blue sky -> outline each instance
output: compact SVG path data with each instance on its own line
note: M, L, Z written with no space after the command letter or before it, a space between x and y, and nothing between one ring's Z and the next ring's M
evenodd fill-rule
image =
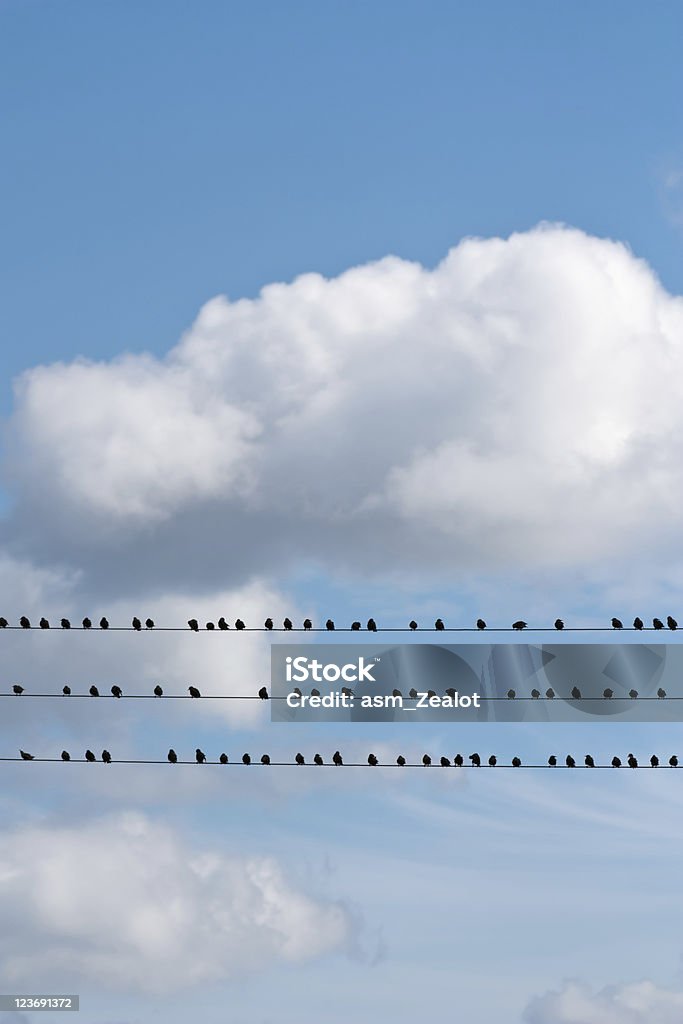
M490 621L595 625L675 614L683 624L680 509L683 498L683 177L681 7L674 3L299 2L0 0L0 244L1 430L0 613L11 619L153 616L159 625L211 619L377 619L380 624ZM683 1012L683 951L675 877L681 801L678 773L660 772L348 772L4 763L0 791L0 991L80 991L86 1024L309 1021L466 1019L472 1024L677 1024ZM272 725L261 702L38 701L0 697L0 754L110 748L116 757L219 752L357 754L496 752L501 759L677 753L678 725ZM206 694L245 693L268 677L269 651L263 635L51 633L4 633L1 690L20 680L29 692L120 682L125 692L182 691L195 680ZM36 1024L31 1013L8 1016L9 1024Z

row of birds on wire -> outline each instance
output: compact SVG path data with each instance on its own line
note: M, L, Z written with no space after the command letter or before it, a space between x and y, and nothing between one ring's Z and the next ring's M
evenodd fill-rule
M452 760L442 755L437 762L428 754L423 754L421 766L462 767L466 764L462 754L456 754ZM307 764L304 755L298 752L293 762L275 762L279 767L291 763L302 765ZM484 762L478 753L472 753L468 758L472 767L482 767ZM584 765L589 768L610 767L606 765L597 765L592 755L586 754L584 758ZM630 752L626 760L626 765L633 769L641 767L636 757ZM206 754L199 748L195 748L195 763L207 763ZM335 766L344 766L344 761L340 752L336 750L330 762ZM485 763L488 767L506 767L492 754ZM394 763L400 767L406 766L418 767L420 763L408 765L405 756L399 755ZM57 760L37 758L32 754L22 749L20 755L22 760ZM373 767L379 766L380 762L374 753L370 753L367 758L367 765ZM170 748L166 757L169 763L178 763L179 759L175 750ZM572 768L577 767L577 761L573 756L568 754L565 759L565 767ZM112 763L112 757L109 751L105 749L100 756L103 763ZM615 755L612 759L610 766L614 768L623 767L622 759ZM312 763L322 767L326 763L320 754L315 754ZM649 761L650 767L660 767L660 758L653 754ZM88 749L83 760L89 762L97 761L96 755ZM272 765L270 755L264 753L259 760L262 765ZM245 765L253 764L250 753L244 753L240 762ZM558 760L555 755L551 755L547 762L548 767L558 767ZM667 763L672 767L678 767L679 761L677 755L672 755ZM224 764L230 763L226 753L221 753L217 762L208 762ZM521 759L516 756L510 762L511 767L523 767ZM61 754L61 761L72 761L69 751L63 750ZM351 766L358 767L363 765L354 762ZM536 765L530 765L526 767L544 767Z
M529 697L519 697L514 689L509 689L504 697L480 696L481 701L512 700L553 700L558 696L553 688L548 688L543 696L538 689L533 688ZM582 700L635 700L639 698L638 690L631 689L627 696L616 696L611 688L605 688L601 697L590 697L584 696L578 686L574 686L570 693L570 699L577 701ZM266 686L262 686L255 697L248 695L223 695L221 699L255 699L268 700L272 698ZM120 699L124 697L122 688L114 683L109 690L114 698ZM196 686L192 685L188 687L188 697L198 699L203 695ZM159 698L164 696L164 689L157 683L152 692L154 697ZM20 696L26 692L24 687L15 683L12 688L13 694ZM355 697L355 692L352 688L344 686L339 691L350 698ZM89 688L88 695L92 697L102 696L99 689L95 684ZM661 686L656 693L656 698L662 700L667 699L667 692ZM420 694L413 686L407 695L408 699L419 699ZM452 687L445 690L444 694L455 700L458 692ZM64 696L72 696L72 690L68 684L61 689ZM406 699L400 690L394 689L391 695L396 698ZM321 691L315 688L310 691L311 697L321 697ZM437 697L436 690L430 689L425 692L428 698ZM300 688L296 686L291 692L299 697L304 696ZM134 694L126 696L137 698L146 695ZM286 700L286 696L277 696L272 699ZM59 695L47 694L37 694L42 697ZM214 698L219 695L209 695Z
M18 627L13 627L4 616L0 616L0 628L21 628L25 629L38 628L46 630L51 628L49 620L43 616L39 621L38 627L32 626L30 619L26 616L21 616ZM116 629L130 629L138 631L155 629L155 621L148 617L143 623L139 617L133 617L130 627L111 627ZM295 626L291 619L287 617L283 621L281 629L285 631L309 631L314 629L312 620L306 617L301 628ZM235 620L234 629L240 631L247 629L254 629L270 631L276 629L273 619L269 617L265 621L263 627L247 627L244 621L239 618ZM651 629L664 630L665 623L657 617L653 618L651 627L646 627L643 620L637 616L633 621L633 630ZM457 630L466 630L475 627L447 627L442 618L437 618L433 627L425 627L436 631ZM493 627L520 631L530 628L527 622L521 619L514 621L510 627ZM217 629L226 631L232 628L222 615L217 621ZM380 631L373 617L367 620L365 629L370 632ZM188 620L187 625L191 631L198 632L201 628L197 619L193 618ZM678 622L670 615L666 618L666 627L671 630L677 630ZM611 627L616 630L624 629L624 623L614 616L611 620ZM102 617L99 622L99 629L106 630L111 628L107 617ZM80 628L87 630L93 628L92 619L85 617ZM73 628L69 618L61 618L60 625L63 630ZM565 628L564 620L557 618L554 623L554 630L561 631ZM328 631L335 631L337 627L332 619L327 619L324 629ZM482 631L487 629L487 623L479 617L476 622L476 629ZM361 631L363 627L360 621L354 621L350 627L351 631ZM411 620L407 628L412 632L424 627L419 627L417 621ZM210 631L216 629L216 623L208 620L203 628ZM405 627L383 627L395 631L402 631ZM593 629L602 627L573 627L578 630L589 628Z

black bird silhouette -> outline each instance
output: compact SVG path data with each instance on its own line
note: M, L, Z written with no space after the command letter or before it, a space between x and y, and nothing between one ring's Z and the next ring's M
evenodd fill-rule
M643 630L644 626L643 620L639 617L635 617L633 624L633 627L637 630Z
M96 757L94 753L90 750L86 750L85 755L85 759L89 762L94 762L96 761Z
M490 766L496 766L497 762L497 759L495 755L491 755L488 760L489 767Z
M224 631L229 629L229 625L223 616L221 616L218 621L218 625L219 629Z
M660 630L664 628L664 624L661 619L657 618L653 618L652 623L653 621L653 628L656 630Z
M109 627L109 623L106 617L102 617L100 621L99 625L101 629L108 629Z
M546 698L549 699L554 699L555 695L553 688L549 688L546 692Z
M45 618L41 618L39 624L41 629L49 629L50 627L49 621Z
M667 625L670 630L673 630L677 629L678 623L670 614L667 618Z
M358 621L354 621L351 626L351 630L353 631L357 631L361 630L361 623Z
M427 693L427 697L430 699L436 696L436 692L432 689L429 689Z
M35 756L31 754L22 750L20 750L20 754L22 759L25 760L33 760Z
M581 699L581 693L578 687L574 686L571 692L571 697L576 700Z
M98 688L94 685L92 686L91 686L89 690L89 694L94 697L99 697L99 692Z
M20 617L20 626L25 629L27 629L31 628L30 624L30 620L25 616Z
M512 762L511 761L513 767L520 767L522 763L520 758L516 756L517 757L513 757Z
M199 631L199 625L197 619L190 619L189 621L188 619L188 624L189 628L193 631Z
M557 765L557 759L555 755L551 755L548 759L548 765L553 767Z
M64 695L70 695L71 693L71 688L67 685L65 685L62 691Z
M409 628L413 631L417 630L418 628L418 624L415 620L411 620L409 624Z
M620 768L622 765L622 763L619 757L615 756L612 760L611 765L616 768Z
M659 758L655 755L653 754L650 759L650 763L652 767L658 767L660 762L659 763Z
M314 762L315 764L320 766L324 764L323 758L320 754L316 754L315 756L314 754Z
M370 618L367 623L367 630L369 631L376 632L377 630L377 626L374 619Z
M219 760L221 764L228 764L228 757L225 753L221 753Z
M70 761L70 754L65 750L63 750L61 754L61 759L64 761Z
M637 768L638 764L637 760L633 754L629 754L628 757L628 761L629 767L633 768Z
M516 694L514 690L515 689L512 689L508 690L507 695L508 699L515 699Z
M266 687L264 686L260 688L258 694L259 698L263 700L269 700L269 695Z
M89 629L92 627L92 623L90 619L86 616L82 621L82 625L83 629Z
M368 764L371 766L376 766L378 765L378 761L377 757L373 754L372 753L368 755Z
M518 620L511 625L514 630L522 630L526 628L528 624L523 620Z
M631 689L629 692L629 697L633 700L637 699L638 697L638 693L635 689Z
M207 621L205 625L206 630L211 631L215 630L215 624L211 621Z
M341 693L346 696L351 697L355 696L354 695L354 690L346 686L342 686L344 687L341 687Z
M139 618L135 617L133 617L132 621L132 625L133 629L137 631L141 630L142 626L142 624Z
M440 759L440 763L442 767L446 767L450 766L451 762L450 761L447 757L441 755Z
M455 688L451 687L452 688L447 688L445 691L445 695L447 695L453 699L454 700L455 700L456 694ZM417 692L415 690L415 696L417 696Z
M479 618L480 619L477 619L476 625L479 630L483 630L487 628L486 623L483 619Z
M556 618L554 625L556 630L563 630L564 628L564 623L562 619L558 618L557 620Z
M121 698L122 694L121 688L117 685L113 685L111 688L112 695L116 698Z
M329 618L326 622L326 628L328 631L332 631L335 629L335 625L333 620Z
M339 751L336 751L333 757L333 763L338 766L342 766L343 762L342 757Z
M8 624L9 624L7 619L3 616L0 616L0 628L7 628Z
M175 751L171 748L168 753L167 757L169 762L172 763L176 763L177 761L177 755Z
M437 618L435 622L435 629L438 631L443 631L445 628L445 626L442 619L441 618Z
M311 692L311 696L318 697L320 696L320 691L316 688L312 688Z
M284 619L283 624L285 630L290 632L293 628L293 624L291 620L288 617Z
M194 686L190 686L188 689L191 698L199 698L201 695L199 689Z
M270 765L271 761L270 760L270 756L267 754L263 754L261 757L261 763L265 765Z
M264 624L264 628L267 630L272 630L274 625L273 623L273 619L269 617L265 620Z
M145 625L147 629L152 629L156 626L154 622L151 618L147 618L145 621Z
M595 767L595 763L593 757L589 754L588 753L585 757L585 765L592 768Z
M65 629L69 629L71 624L70 623L69 619L65 618L61 618L61 628Z
M481 761L479 753L474 753L468 756L471 761L473 766L481 766Z
M606 688L603 692L603 698L606 699L612 699L613 697L613 690L609 688Z
M454 765L461 768L464 764L464 757L459 753L455 755L453 761Z
M235 629L240 630L240 631L245 629L246 627L244 621L239 618L235 620Z
M250 755L248 753L244 753L242 757L242 763L246 765L250 765L251 761Z
M111 755L109 751L105 749L105 750L102 751L102 761L105 763L111 763L112 760Z
M411 688L409 692L409 697L412 699L417 699L418 694L416 689L415 688Z
M431 764L431 757L427 754L425 754L422 759L422 762L424 766L430 766Z
M395 688L392 692L392 696L395 697L402 698L402 694L400 690L396 689Z
M206 756L200 748L196 748L196 755L195 753L197 763L204 763L206 760Z
M309 617L304 620L303 627L304 625L304 630L308 631L312 629L312 621Z
M662 688L660 687L657 692L657 698L662 699L666 698L666 691Z
M163 690L161 686L157 684L154 688L154 693L155 697L161 697L163 694Z
M405 757L402 756L404 755L399 755L396 760L397 765L400 766L404 766L406 763Z
M672 767L677 767L678 765L678 759L676 755L672 755L670 759L669 760L669 765Z
M539 699L541 695L539 690L537 689L532 689L531 693L531 697L534 699Z
M24 689L21 685L17 684L13 684L13 692L15 695L19 695L23 693Z
M304 756L300 753L297 753L295 759L296 763L299 765L303 765L305 764L305 760Z
M566 766L570 768L572 768L576 766L576 764L575 760L571 755L567 755L566 760Z
M298 696L301 697L303 696L301 689L299 687L295 687L292 692Z
M623 624L621 620L615 617L611 618L611 624L614 629L620 630L623 628Z

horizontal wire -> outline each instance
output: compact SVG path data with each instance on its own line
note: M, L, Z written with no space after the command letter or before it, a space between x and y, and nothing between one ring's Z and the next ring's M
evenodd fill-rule
M394 763L378 763L378 765L370 765L365 762L355 762L336 765L332 761L324 762L321 766L310 760L301 765L294 762L272 762L265 764L260 761L252 761L248 766L240 760L224 762L207 760L202 764L218 765L222 767L307 767L317 768L321 767L384 768L442 768L449 767L458 769L467 768L487 768L544 769L573 768L610 769L614 770L615 766L596 764L589 766L577 763L573 767L562 764L552 765L542 764L514 765L497 763L493 765L484 762L480 765L453 765L443 766L433 761L428 765L418 762L401 765ZM70 758L68 762L60 758L42 758L35 755L31 760L40 763L83 763L152 764L171 764L167 760L113 759L110 763L99 760L91 762L84 758ZM638 768L671 767L667 762L654 766L648 763L630 767L626 761L619 767L634 770ZM0 757L0 762L18 762L26 760L20 757ZM179 760L173 764L198 764L196 760Z
M98 626L86 627L75 625L65 628L58 626L43 628L38 625L26 627L9 624L3 628L7 630L47 632L61 632L82 631L104 633L118 631L149 633L169 631L174 632L209 632L234 634L243 632L322 633L360 632L364 633L397 632L469 632L481 634L496 632L528 633L533 632L567 633L572 632L612 632L616 633L653 631L654 632L678 632L667 627L659 628L644 625L641 630L631 626L623 626L620 630L611 626L565 626L560 631L552 626L527 626L523 629L516 629L512 627L488 626L483 630L476 627L446 627L439 629L432 627L418 627L414 630L409 627L378 627L374 630L369 630L364 627L355 631L350 627L337 627L333 630L328 630L324 627L313 627L309 629L294 626L290 629L275 626L271 629L264 627L251 627L245 626L242 630L231 627L227 629L200 627L196 630L189 627L155 626L151 628L144 627L139 630L131 626L109 626L104 629Z
M105 699L121 700L134 699L148 699L158 701L181 699L186 700L260 700L265 703L269 700L287 700L287 695L282 696L270 694L266 699L257 695L229 695L203 694L198 698L185 694L163 694L159 696L152 694L121 694L118 698L110 693L100 693L98 697L82 693L30 693L25 690L20 694L1 692L0 697L54 699L81 699L86 698L90 700ZM509 704L518 702L547 703L566 701L573 703L596 701L615 703L619 702L654 701L662 702L683 700L683 695L645 696L630 697L629 695L608 697L598 696L564 697L558 693L553 698L543 695L537 698L533 697L516 696L512 698L505 696L486 696L479 694L480 703L499 702ZM354 698L385 696L389 698L392 694L354 694ZM415 701L421 698L402 694L401 699L405 702ZM443 693L436 695L444 697L449 695ZM302 694L307 699L310 694ZM321 692L320 697L327 696ZM419 691L424 694L429 691Z

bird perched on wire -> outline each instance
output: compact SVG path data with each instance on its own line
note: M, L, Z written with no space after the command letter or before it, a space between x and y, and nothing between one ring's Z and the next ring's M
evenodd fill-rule
M251 761L250 755L248 753L244 753L242 757L242 763L246 765L250 765Z
M402 694L400 690L396 689L395 688L392 692L392 696L396 698L402 698Z
M301 689L299 687L295 687L292 692L293 693L299 697L303 696Z
M638 768L638 761L632 753L628 755L628 761L629 767L634 768Z
M20 695L24 692L24 688L20 685L18 684L14 684L12 688L15 695Z
M68 751L64 750L61 753L61 759L64 761L70 761L70 755Z
M312 628L312 621L310 618L306 618L303 623L303 627L305 631L310 631Z
M269 617L265 620L264 624L264 628L269 631L273 629L274 626L273 619Z
M655 755L653 754L650 759L650 763L653 768L659 766L659 758Z
M65 685L62 690L63 695L70 695L71 693L71 688L67 685Z
M112 759L111 755L109 751L105 749L105 750L102 751L102 761L105 763L111 763Z
M155 628L155 624L153 620L151 618L147 618L145 621L145 627L148 629L153 629Z
M527 628L528 623L523 620L518 620L512 624L512 629L517 630L522 630Z
M637 630L643 630L644 626L643 620L639 617L635 617L633 624L633 628Z
M310 695L313 697L320 697L320 691L316 688L312 688L311 691Z
M201 696L200 692L198 688L194 686L189 686L188 689L191 698L198 698Z
M157 697L161 697L163 694L163 690L161 686L157 684L154 688L154 696Z
M654 630L660 630L664 628L664 624L661 619L657 618L653 618L652 622Z
M86 616L82 621L82 628L85 630L90 629L92 626L92 622L89 617Z
M25 629L31 629L30 621L25 615L20 618L20 626Z
M101 629L108 629L109 627L109 623L107 618L103 616L100 620L99 625Z
M513 767L520 767L522 764L521 759L516 756L512 758L512 763L511 761Z
M371 752L368 756L368 764L371 766L377 766L378 764L378 760L376 756L372 753Z
M660 699L665 699L666 697L666 691L662 688L660 687L657 691L657 697Z
M221 616L218 621L218 625L219 629L224 631L229 629L229 625L223 616Z
M111 688L112 695L116 698L121 698L122 694L122 688L117 685L113 685Z
M620 768L622 765L621 759L617 756L613 757L611 764L613 768Z
M93 697L99 697L99 692L98 688L94 685L92 685L89 690L89 694Z
M9 624L7 619L3 616L0 616L0 628L7 628Z
M613 697L613 690L609 688L606 688L603 692L603 698L606 699L612 699Z
M418 629L418 624L415 620L411 620L410 624L409 622L409 627L411 631L414 631Z
M516 695L514 688L507 691L507 698L510 699L515 699Z
M531 697L536 700L540 699L541 694L539 690L535 688L531 690Z
M557 620L556 618L554 625L556 630L563 630L564 628L564 623L562 619L558 618Z
M679 762L678 763L678 759L676 755L672 755L669 760L669 765L672 767L677 767Z
M473 766L481 766L481 761L479 753L474 753L468 756L471 761Z
M361 625L360 621L354 621L351 625L351 631L360 631L361 629Z
M329 631L334 631L335 629L335 625L333 620L328 618L326 622L326 629Z
M374 619L370 618L367 623L367 630L369 631L376 632L377 630L377 626Z
M322 756L318 753L318 754L314 755L314 763L319 766L322 766L324 763Z
M304 755L300 754L302 753L297 753L295 757L295 760L296 764L300 765L304 765L305 764L305 760Z
M497 765L497 759L495 755L491 755L488 760L488 762L489 766L494 767Z
M239 630L240 631L244 630L246 627L244 621L239 618L235 620L235 629Z
M581 693L578 687L574 686L571 692L571 697L576 700L582 699L581 698Z
M342 686L340 692L344 695L348 697L353 697L354 693L353 689L346 686Z
M557 759L555 755L551 755L548 759L548 765L553 767L557 765Z
M270 756L267 754L263 754L261 757L261 763L264 765L270 765L271 761L270 760Z
M50 627L49 620L48 622L47 618L44 617L40 619L39 624L41 629L49 629Z
M31 754L22 750L20 750L20 754L22 759L25 760L33 760L35 756Z
M214 631L215 629L215 624L211 621L207 621L205 625L205 629L209 631Z
M554 699L555 697L555 693L553 689L549 687L546 691L546 698L549 699Z
M639 692L634 689L629 690L629 695L630 699L634 700L638 698L638 693Z
M221 764L228 764L228 757L225 753L221 753L219 760Z
M333 761L334 765L339 766L343 766L343 762L342 755L337 750L333 756Z
M283 626L286 631L291 631L293 628L293 624L291 619L287 617L283 621Z
M464 757L459 753L454 756L453 763L456 767L462 767L464 764Z
M445 690L445 695L449 696L454 701L456 697L456 693L455 688L451 687ZM413 694L417 697L417 691Z
M258 694L259 698L263 700L269 700L269 695L266 687L264 686L260 688Z
M670 630L676 630L678 625L677 621L673 617L669 615L667 618L667 625Z
M431 764L431 758L428 754L424 754L422 760L423 765L426 766L430 766Z
M440 760L440 765L443 767L447 767L451 765L451 764L450 760L446 757L441 755Z
M196 748L195 754L197 763L205 763L206 759L206 755L204 753L200 748Z
M71 625L69 619L65 618L62 618L60 623L62 629L69 629Z
M576 766L576 764L575 760L571 755L567 755L566 760L566 766L570 768L572 768Z
M199 625L197 619L189 619L188 624L190 630L195 631L199 631Z
M177 763L177 755L173 748L170 748L167 756L169 763Z
M588 767L594 768L595 767L595 763L593 757L589 754L588 753L585 757L584 762L585 760L585 765Z
M418 695L417 691L415 688L411 688L409 692L409 698L413 699L417 699Z
M405 766L406 762L405 758L403 755L399 755L396 760L396 764L399 766Z
M485 630L487 627L486 621L481 618L479 618L476 623L477 629L481 630Z
M86 761L90 762L94 762L96 761L96 757L94 753L90 750L86 750L85 755L85 757Z
M134 630L139 631L141 630L142 626L142 624L139 618L135 617L133 617L132 622L132 626Z
M437 631L441 631L445 630L445 626L443 621L441 618L437 618L435 622L435 628Z
M614 629L619 630L623 629L623 624L621 620L615 617L611 618L611 624Z

